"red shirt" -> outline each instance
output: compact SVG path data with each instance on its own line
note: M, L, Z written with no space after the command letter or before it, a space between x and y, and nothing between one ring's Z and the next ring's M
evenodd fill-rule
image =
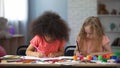
M40 52L46 55L47 56L51 53L59 52L58 51L59 49L64 47L65 43L66 43L65 40L61 42L59 41L61 40L55 40L55 41L51 43L47 43L44 38L37 35L29 42L36 48L37 52Z

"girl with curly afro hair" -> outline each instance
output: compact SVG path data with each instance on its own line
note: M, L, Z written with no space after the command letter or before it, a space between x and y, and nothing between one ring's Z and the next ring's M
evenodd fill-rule
M35 20L32 22L30 28L31 26L31 34L33 35L33 39L30 41L30 45L28 47L26 51L26 55L30 56L43 57L55 57L64 55L64 46L69 39L69 32L70 30L67 24L57 13L49 11L47 11L45 12Z

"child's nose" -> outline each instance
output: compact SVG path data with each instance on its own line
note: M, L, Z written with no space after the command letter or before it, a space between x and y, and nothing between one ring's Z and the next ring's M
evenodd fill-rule
M87 34L87 37L89 37L89 34Z
M87 34L87 37L90 37L90 34Z

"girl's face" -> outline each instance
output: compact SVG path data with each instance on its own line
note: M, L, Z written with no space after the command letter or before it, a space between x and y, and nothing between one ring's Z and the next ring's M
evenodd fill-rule
M85 26L84 28L86 33L86 37L91 39L92 38L92 34L93 34L90 27L92 26L87 25L89 26Z
M47 42L50 43L54 41L55 39L48 35L45 35L44 37Z

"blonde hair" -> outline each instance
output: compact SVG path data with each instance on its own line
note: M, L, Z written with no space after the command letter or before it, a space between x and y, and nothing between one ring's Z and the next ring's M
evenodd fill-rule
M86 39L86 35L87 35L85 31L84 27L89 26L90 26L90 29L92 32L93 39L92 37L93 41L92 44L94 48L95 51L99 51L100 49L101 48L103 35L105 35L100 21L98 17L90 16L92 17L89 17L85 20L83 25L78 35L78 37L80 38L79 45L81 50L84 46L83 47L84 43L83 43Z

